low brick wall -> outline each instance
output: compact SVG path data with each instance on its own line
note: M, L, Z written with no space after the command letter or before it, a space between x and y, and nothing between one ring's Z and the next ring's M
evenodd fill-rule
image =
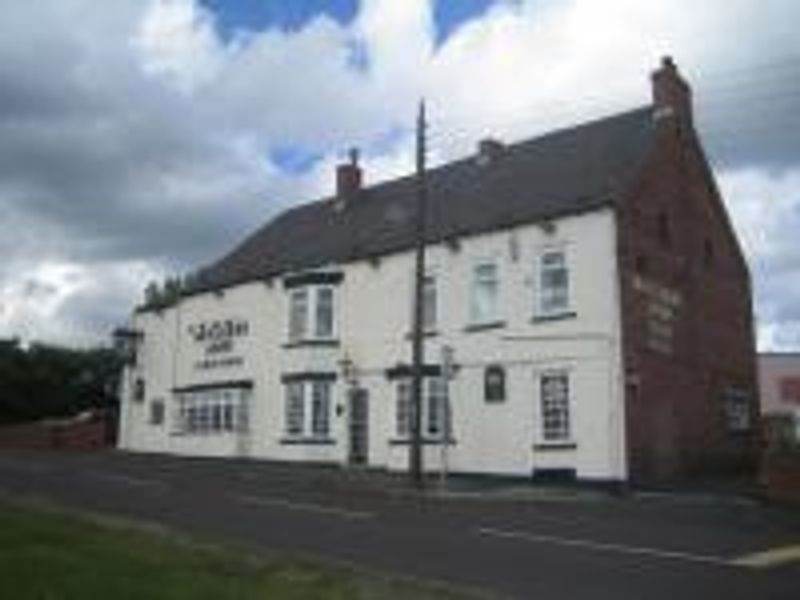
M87 449L103 447L110 444L109 426L106 420L86 420L88 421L66 423L40 422L0 427L0 448L20 448L27 449L52 448Z
M788 503L800 505L800 451L786 452L767 452L763 459L761 477L765 495L768 500L784 503Z

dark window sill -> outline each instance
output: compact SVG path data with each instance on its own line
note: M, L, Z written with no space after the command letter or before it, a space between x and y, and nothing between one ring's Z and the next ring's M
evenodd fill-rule
M566 312L548 315L535 315L531 320L532 323L539 323L557 321L572 319L577 317L577 313L573 311L568 311L570 312Z
M412 440L409 438L393 438L389 440L389 445L394 446L402 446L406 445L410 446L412 444ZM422 445L442 445L444 440L437 438L430 438L426 437L421 439ZM448 445L456 445L456 440L452 438L448 440Z
M495 329L502 328L506 326L506 321L493 321L491 322L470 324L464 328L464 332L477 332Z
M339 347L340 343L339 339L307 339L305 340L301 340L284 343L282 348L287 349L306 347Z
M540 443L534 444L533 449L539 451L550 451L569 450L573 450L577 449L577 444L573 442L565 442L561 443L557 442L551 443Z
M337 440L327 437L286 437L279 440L280 445L309 445L313 446L330 445L335 445Z

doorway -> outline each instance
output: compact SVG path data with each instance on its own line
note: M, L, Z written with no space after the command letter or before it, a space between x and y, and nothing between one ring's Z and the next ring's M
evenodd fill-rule
M366 389L360 388L354 388L349 393L349 450L348 463L351 465L366 465L368 462L368 432L369 412L368 393Z

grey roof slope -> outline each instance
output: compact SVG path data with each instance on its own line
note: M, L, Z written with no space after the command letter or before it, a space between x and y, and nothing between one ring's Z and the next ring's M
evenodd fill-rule
M626 190L649 147L653 130L652 109L648 106L506 146L499 157L486 166L478 166L474 156L437 167L428 172L429 206L427 240L433 242L557 216L591 210L614 201ZM342 210L337 210L332 198L303 205L284 212L258 230L224 258L195 274L187 293L192 294L292 271L385 254L411 248L414 242L415 179L410 176L362 189Z

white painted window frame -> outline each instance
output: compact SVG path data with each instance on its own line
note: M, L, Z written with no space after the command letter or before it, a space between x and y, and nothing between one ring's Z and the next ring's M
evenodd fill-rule
M426 377L423 381L422 416L421 422L423 438L433 440L443 439L446 429L445 419L448 415L446 403L448 402L448 384L442 377ZM412 398L412 384L410 379L404 378L397 381L395 388L395 418L394 429L395 437L399 439L409 439L411 435L411 420L413 415ZM452 424L452 413L449 417Z
M550 244L538 248L535 259L533 282L534 300L534 317L549 318L567 315L574 313L574 275L573 262L569 244L565 242ZM544 306L546 288L543 283L545 268L545 257L557 253L563 256L563 267L566 271L566 305L553 309Z
M332 423L331 414L334 392L334 381L326 379L309 379L307 380L288 381L284 383L284 435L290 439L329 439L332 433L331 429ZM293 408L289 404L299 398L299 410L295 410L295 415L299 415L299 427L294 427L297 423L291 421ZM318 405L316 393L322 389L326 390L321 398L325 400ZM293 397L291 396L292 390L299 390L299 394ZM319 429L319 423L324 423L326 427ZM320 415L319 410L323 411Z
M328 341L337 339L337 299L336 286L325 284L319 285L307 285L290 289L288 295L288 337L290 343L300 343L310 341ZM330 294L330 330L326 332L321 332L321 305L320 296L326 292ZM299 298L304 298L304 304L302 315L298 320L300 327L295 328L295 304Z
M557 446L575 443L575 373L573 368L569 366L554 366L540 369L535 373L536 405L535 414L537 418L536 429L536 446L542 446L550 445ZM545 411L544 380L548 377L566 377L567 392L566 401L566 409L567 421L566 434L556 437L548 436L546 425Z
M502 285L501 262L497 256L485 256L474 258L470 266L468 296L469 300L469 323L476 326L499 322L501 319L501 303ZM480 279L478 273L481 267L492 266L494 270L494 277L493 281L494 285L493 308L490 315L478 315L478 301L477 297L480 284Z

